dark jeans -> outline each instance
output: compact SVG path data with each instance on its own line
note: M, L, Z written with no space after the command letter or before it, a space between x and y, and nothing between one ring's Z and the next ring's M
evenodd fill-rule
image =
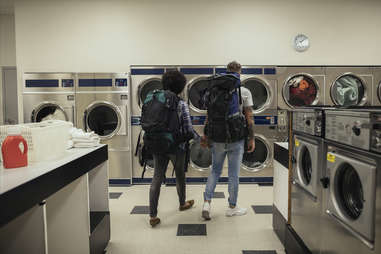
M157 210L160 192L160 189L166 173L169 160L171 160L174 166L176 175L176 184L179 201L180 205L185 205L185 175L184 168L185 158L185 154L183 151L179 151L176 155L172 154L166 155L161 155L155 154L153 155L154 161L154 174L152 182L150 189L149 200L150 198L150 217L157 217Z

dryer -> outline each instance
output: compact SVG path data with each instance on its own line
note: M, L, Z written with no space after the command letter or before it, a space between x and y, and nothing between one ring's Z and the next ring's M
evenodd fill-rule
M372 101L373 93L373 75L372 68L368 67L326 67L326 89L325 91L326 105L351 106L358 106L371 105Z
M77 127L89 131L93 131L100 136L101 142L108 145L109 163L109 178L113 180L116 179L121 183L130 183L132 174L131 155L130 98L128 79L128 73L79 73L78 78L76 92Z
M381 109L361 109L357 108L345 110L329 110L326 114L326 137L327 141L326 172L322 182L324 185L323 194L322 235L324 244L321 245L321 253L355 254L379 253L381 249L381 214L377 211L381 210L381 176L380 172L381 160L381 144L380 140L381 134Z
M381 104L381 66L373 67L374 86L373 87L373 98L372 105L375 105L380 106Z
M278 80L278 108L283 109L291 109L304 106L321 105L325 105L325 71L324 67L309 67L285 66L276 68Z
M71 121L75 126L75 90L74 86L75 80L75 74L71 73L24 73L23 78L24 87L23 88L23 101L24 123L33 122L39 122L43 120L54 119L58 120Z
M133 183L149 183L153 176L153 172L154 166L152 160L147 163L146 171L142 180L143 167L139 163L139 158L136 150L140 136L142 141L143 132L141 135L142 128L140 124L141 114L141 110L144 100L148 93L156 89L162 89L162 85L161 80L164 73L169 70L177 69L177 67L171 66L131 66L131 101L132 115L131 119L132 139L132 146L134 153L132 161L132 177ZM169 166L167 173L167 178L171 177L172 171Z

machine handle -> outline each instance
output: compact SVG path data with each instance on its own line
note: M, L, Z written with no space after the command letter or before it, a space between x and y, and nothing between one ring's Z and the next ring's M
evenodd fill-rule
M321 185L322 183L323 188L327 189L329 185L330 181L331 180L327 177L324 177L320 179Z
M292 156L291 159L292 164L296 164L296 160L295 156Z
M85 110L84 113L83 122L83 126L86 133L87 131L87 110Z

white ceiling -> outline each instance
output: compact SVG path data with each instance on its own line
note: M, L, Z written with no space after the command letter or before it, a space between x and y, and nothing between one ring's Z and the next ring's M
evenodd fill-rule
M0 0L0 14L13 14L14 12L14 0Z

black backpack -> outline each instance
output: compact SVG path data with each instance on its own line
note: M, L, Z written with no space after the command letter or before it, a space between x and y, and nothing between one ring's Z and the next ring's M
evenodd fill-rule
M217 74L209 78L209 84L204 97L204 102L207 109L208 121L204 131L205 133L212 141L220 143L232 143L243 139L248 136L245 119L240 111L240 105L242 104L241 91L239 83L239 78L231 74ZM229 115L230 106L233 102L233 95L238 92L238 100L237 105L233 105L238 108L238 113L234 115Z
M154 154L163 154L173 152L177 145L182 142L182 136L180 130L182 128L178 113L178 106L180 99L177 95L167 90L154 90L147 95L142 108L141 123L142 128L145 132L143 140L145 145L150 152Z

